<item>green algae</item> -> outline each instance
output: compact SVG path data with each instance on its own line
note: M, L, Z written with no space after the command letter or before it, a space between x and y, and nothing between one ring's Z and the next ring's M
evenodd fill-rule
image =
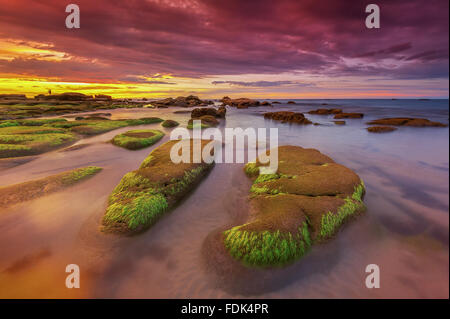
M166 120L160 124L162 125L162 126L166 128L168 128L175 127L179 125L179 122L172 120Z
M292 234L291 232L272 231L252 232L239 230L246 225L237 226L224 232L224 242L225 246L231 255L236 259L241 260L246 266L282 266L305 255L312 243L307 223L303 221L303 225L299 227L297 233Z
M146 229L152 225L190 191L207 173L214 163L183 163L175 164L170 159L170 149L177 141L170 141L153 150L142 163L138 170L126 173L109 197L108 206L102 221L102 230L108 232L132 234Z
M164 135L164 133L158 130L133 130L125 133L120 134L114 137L111 142L115 145L128 149L133 150L141 149L152 145L159 141Z
M104 133L122 127L156 123L163 122L161 118L150 117L150 118L115 120L96 120L68 121L65 119L33 119L19 120L21 119L0 121L0 158L36 155L61 147L65 146L78 140L83 136L89 136Z
M90 167L86 167L73 170L67 173L67 175L62 178L62 180L63 184L68 185L76 183L82 180L92 176L101 171L103 169L102 168L94 166L88 166Z
M304 256L312 245L320 243L334 236L345 222L351 217L363 211L365 206L362 200L365 192L364 183L355 173L339 164L334 163L332 159L315 150L291 146L281 146L279 150L279 162L278 171L274 174L260 174L259 169L259 161L247 163L244 168L245 174L253 180L249 193L252 214L250 222L236 226L223 232L223 243L225 248L234 259L241 261L244 265L252 267L263 267L282 266L292 262Z
M346 220L357 212L363 210L365 206L362 200L365 188L362 179L360 185L356 186L354 192L351 197L344 198L345 204L339 207L336 213L328 212L326 214L322 215L320 231L318 238L319 240L323 240L331 238L339 229L340 227Z

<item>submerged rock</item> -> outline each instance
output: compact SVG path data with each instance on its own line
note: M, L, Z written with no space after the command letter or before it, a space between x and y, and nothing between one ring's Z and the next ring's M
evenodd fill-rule
M158 130L150 130L132 130L115 136L111 141L114 145L125 148L131 150L136 150L144 148L152 145L159 141L164 135L164 133Z
M193 163L193 150L195 145L193 140L186 140L180 141L174 140L166 143L153 150L150 154L142 163L140 168L125 175L109 197L109 204L102 221L102 231L129 234L139 232L153 224L165 213L177 203L203 179L215 163ZM170 155L172 147L179 142L190 148L190 163L173 163ZM211 141L207 140L196 140L202 152Z
M339 113L334 116L334 119L350 119L363 118L364 114L362 113Z
M344 121L337 120L339 121L332 121L337 125L344 125L347 123Z
M175 127L179 125L179 121L178 123L177 121L168 119L161 123L162 126L168 128L170 128Z
M0 187L0 207L6 207L29 200L44 196L61 190L84 180L96 174L103 169L94 166L90 166L72 170L43 178L22 183L9 186Z
M65 119L45 119L23 120L0 121L0 158L35 155L39 154L66 146L80 139L84 136L90 136L108 132L115 129L128 126L135 126L145 124L158 123L163 121L161 118L152 118L130 119L117 120L101 119L82 119L74 121L68 121Z
M397 128L390 126L371 126L373 127L368 127L367 130L369 132L376 133L380 133L391 132L397 130Z
M207 128L216 126L220 123L219 122L214 116L210 115L204 115L198 118L189 119L187 128L189 129L193 129L195 120L201 121L201 123L200 127L203 128Z
M275 266L289 263L305 255L312 245L329 239L334 236L346 221L364 210L365 206L362 201L365 191L363 182L353 171L335 162L327 156L314 149L306 149L296 146L282 146L278 148L279 167L275 174L259 174L260 162L248 163L245 167L245 173L254 181L250 191L250 211L248 219L245 223L231 228L223 232L223 243L226 249L231 256L249 266Z
M427 119L419 118L381 118L383 119L379 119L368 122L367 124L374 125L387 125L400 126L423 127L445 127L448 125L438 122L434 122Z
M339 114L343 112L342 109L331 109L319 108L321 109L312 110L307 113L309 114L322 115L326 115Z
M305 117L303 113L284 111L279 111L277 112L272 112L264 113L264 118L278 121L282 121L284 123L289 122L287 123L308 124L312 124L312 122Z

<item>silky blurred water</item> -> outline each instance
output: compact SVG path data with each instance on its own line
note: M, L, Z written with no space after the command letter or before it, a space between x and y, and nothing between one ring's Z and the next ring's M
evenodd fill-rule
M218 127L277 127L280 145L288 144L317 149L358 173L365 183L367 190L365 200L368 210L363 216L345 226L334 240L314 247L308 255L296 263L283 269L245 269L239 273L223 273L207 266L211 255L207 244L213 234L247 213L246 198L250 185L242 170L243 164L217 164L204 181L179 205L145 233L131 237L106 235L98 231L99 222L105 210L107 197L126 172L136 169L153 148L168 140L171 129L163 129L159 124L146 125L138 128L158 128L168 133L158 144L144 150L130 151L113 146L108 141L117 134L131 129L123 128L77 142L87 147L67 152L56 151L37 156L31 160L0 165L0 186L23 182L78 167L93 165L105 168L98 175L67 190L11 207L0 212L0 297L26 297L201 298L257 297L269 298L448 298L449 294L449 237L449 128L415 128L401 127L392 133L374 134L366 132L367 121L382 117L423 117L448 124L448 100L296 100L296 105L286 104L287 100L279 100L283 104L240 110L228 108L227 116ZM318 108L340 107L349 112L364 112L364 119L348 119L343 126L335 125L331 116L307 115L313 122L323 124L318 126L290 125L263 119L262 113L277 110L293 110L304 112ZM112 119L154 116L175 119L185 126L190 114L173 114L178 108L165 109L121 109L109 111ZM65 266L72 263L79 264L81 271L81 288L68 290L65 286ZM365 269L367 264L378 264L381 274L381 289L368 289L365 285Z

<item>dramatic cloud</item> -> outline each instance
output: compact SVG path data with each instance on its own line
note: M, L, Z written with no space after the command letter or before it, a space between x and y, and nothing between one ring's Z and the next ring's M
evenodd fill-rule
M266 87L283 86L287 85L304 86L313 86L313 84L309 83L301 83L294 81L256 81L252 82L236 81L214 81L211 83L215 85L222 84L228 84L233 86L248 87Z
M77 0L81 13L81 29L65 29L65 3L58 0L0 0L0 45L0 74L20 76L51 77L64 81L95 81L105 83L123 82L160 85L179 83L165 78L153 79L147 74L168 74L176 78L196 79L255 74L271 76L283 73L293 73L299 76L336 77L351 76L380 76L389 79L417 79L448 78L448 0L377 0L381 10L381 29L368 29L364 26L366 1L256 0L150 0L144 1L96 0ZM262 81L218 79L212 83L244 87L271 87L295 85L302 86L304 81L271 80L260 77Z

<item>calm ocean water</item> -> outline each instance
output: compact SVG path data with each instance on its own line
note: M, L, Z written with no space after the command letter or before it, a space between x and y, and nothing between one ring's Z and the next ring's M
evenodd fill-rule
M288 144L317 149L358 173L365 182L367 213L345 226L333 241L314 247L308 255L296 263L283 269L258 270L244 269L237 275L206 267L212 252L205 250L212 234L224 226L236 223L236 215L247 214L246 199L250 185L242 170L243 164L217 164L210 174L182 203L142 235L126 238L104 235L98 231L99 222L105 210L108 196L124 174L137 168L153 148L168 140L170 130L154 124L143 127L160 129L167 133L165 138L153 147L133 152L113 146L108 141L117 134L129 130L124 128L77 142L90 146L75 151L46 153L27 163L0 171L0 186L43 177L76 167L95 165L105 168L98 175L68 190L12 207L0 213L0 297L103 297L180 298L222 298L245 297L280 298L449 298L449 129L401 127L395 132L383 134L368 133L366 122L376 118L400 116L417 117L448 123L449 100L295 100L297 105L277 104L272 107L262 107L239 110L230 107L220 127L278 127L279 145ZM264 119L261 113L278 110L306 111L318 108L340 107L349 112L363 112L364 119L348 119L343 126L334 125L332 116L306 115L313 121L323 125L291 125ZM173 114L178 108L165 109L120 109L111 111L113 119L155 116L177 120L185 126L190 114ZM76 262L82 270L81 290L70 291L64 288L65 265ZM378 264L381 272L381 289L365 288L365 267L369 264Z

